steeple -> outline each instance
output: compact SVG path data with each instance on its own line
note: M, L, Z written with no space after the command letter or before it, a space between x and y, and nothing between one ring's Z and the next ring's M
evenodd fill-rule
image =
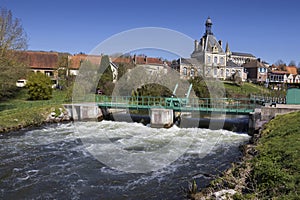
M230 53L230 51L229 46L227 41L225 51L226 53Z
M213 35L213 34L211 30L212 25L212 21L211 21L210 17L208 17L205 24L206 28L205 36L209 35Z
M229 62L227 61L231 60L231 56L232 54L229 48L229 45L227 41L225 50L226 58L226 62Z

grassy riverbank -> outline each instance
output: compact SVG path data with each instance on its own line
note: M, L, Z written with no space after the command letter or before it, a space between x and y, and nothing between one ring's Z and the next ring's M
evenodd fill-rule
M245 155L242 162L239 164L234 164L232 168L223 173L221 177L214 180L209 187L194 196L195 199L208 198L214 199L213 193L217 191L233 189L237 192L233 197L233 199L299 199L300 189L300 116L300 112L297 112L284 115L278 116L267 124L257 140L254 144L248 144L243 148Z
M22 89L16 97L12 99L6 101L0 102L0 132L5 132L13 130L24 127L35 125L39 125L43 123L50 112L57 110L65 102L65 98L66 92L58 90L53 90L53 98L49 100L37 101L31 101L27 100L28 96L27 95L27 89Z

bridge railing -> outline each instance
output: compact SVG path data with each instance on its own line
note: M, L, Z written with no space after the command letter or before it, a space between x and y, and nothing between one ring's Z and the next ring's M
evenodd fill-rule
M254 102L251 102L251 99L247 98L188 98L166 97L162 97L140 96L113 96L111 97L107 96L99 95L96 97L96 101L99 105L104 107L125 108L137 109L142 108L147 109L155 107L162 107L175 110L205 111L209 112L213 111L226 112L249 112L255 108L256 106Z
M286 102L286 97L284 96L273 96L261 95L257 95L251 94L250 97L251 101L254 101L254 103L260 103L258 104L268 103L272 103L285 104Z

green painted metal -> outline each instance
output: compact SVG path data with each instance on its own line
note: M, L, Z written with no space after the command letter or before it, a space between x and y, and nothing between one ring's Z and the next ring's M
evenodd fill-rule
M253 112L255 107L255 103L251 103L250 99L246 98L235 99L223 98L216 99L206 98L194 98L160 97L140 96L136 97L130 96L111 96L96 95L96 101L98 106L104 108L127 109L134 109L138 110L141 109L162 108L171 109L175 111L184 112L208 112L206 113L215 112L224 113L247 114Z
M286 103L289 104L300 104L300 89L296 88L291 88L287 90L286 99Z

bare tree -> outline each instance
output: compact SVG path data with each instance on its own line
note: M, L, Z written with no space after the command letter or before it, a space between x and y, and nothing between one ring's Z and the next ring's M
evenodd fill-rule
M296 66L296 62L293 60L291 60L288 66Z
M286 63L280 59L274 63L276 64L274 65L279 66L286 66Z
M21 78L25 78L26 72L25 65L19 62L18 56L20 56L20 51L27 49L27 38L26 34L23 29L23 28L19 19L13 17L12 12L4 8L0 8L0 72L1 70L0 77L0 99L9 97L16 92L16 81Z
M0 13L0 56L2 56L9 50L23 50L27 48L27 37L25 32L22 26L20 19L17 18L13 18L12 13L11 11L4 8L1 8Z

